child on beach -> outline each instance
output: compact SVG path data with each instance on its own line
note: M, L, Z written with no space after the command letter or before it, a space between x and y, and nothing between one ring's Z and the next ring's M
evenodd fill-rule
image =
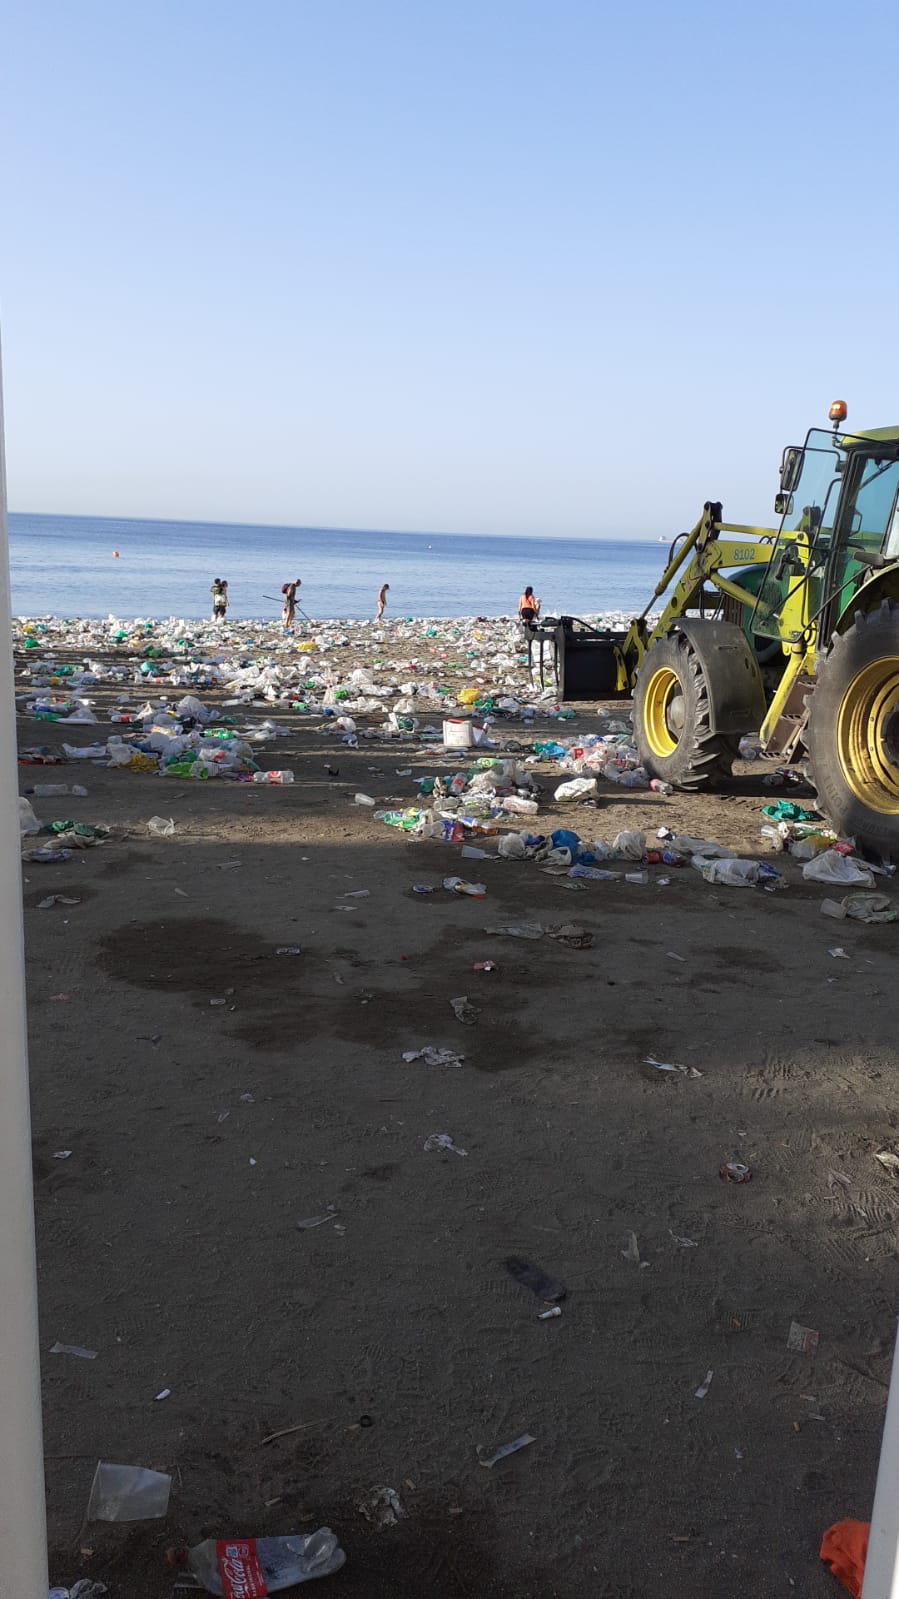
M377 605L376 622L381 620L386 606L386 597L389 591L389 584L385 583L381 588L379 592Z

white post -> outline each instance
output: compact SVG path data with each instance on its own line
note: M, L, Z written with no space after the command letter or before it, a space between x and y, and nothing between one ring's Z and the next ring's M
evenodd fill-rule
M862 1594L862 1599L899 1599L899 1337L897 1335L883 1431Z
M2 389L0 383L0 626L7 632L0 644L0 961L0 1327L0 1599L47 1599L48 1584L33 1205L18 793L13 663L10 642L10 598Z

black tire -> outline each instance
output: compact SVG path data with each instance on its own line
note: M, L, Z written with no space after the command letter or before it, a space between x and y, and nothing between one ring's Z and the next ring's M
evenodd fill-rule
M815 686L807 700L809 716L805 737L808 775L817 792L818 806L836 830L886 858L899 857L899 603L885 598L877 609L857 612L846 632L832 637L826 656L818 667Z
M732 735L713 734L710 729L710 708L707 680L698 654L684 633L671 634L652 645L638 672L634 698L634 738L642 764L651 775L686 790L712 785L731 774L738 743Z

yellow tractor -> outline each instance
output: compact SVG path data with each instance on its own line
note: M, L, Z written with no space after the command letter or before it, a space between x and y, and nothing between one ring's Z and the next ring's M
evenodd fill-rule
M652 775L688 790L712 784L730 772L742 735L759 732L763 751L788 763L801 761L817 792L818 806L836 829L886 857L899 854L899 427L845 433L846 404L831 405L832 431L811 429L803 445L784 449L775 506L778 530L726 523L719 503L707 502L695 527L673 543L665 572L643 612L623 634L608 638L616 662L618 692L633 692L635 738L643 762ZM647 619L661 602L664 607L653 626Z

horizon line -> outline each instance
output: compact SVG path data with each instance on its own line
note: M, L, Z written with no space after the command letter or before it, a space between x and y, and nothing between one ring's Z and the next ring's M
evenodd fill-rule
M205 528L254 528L273 531L370 534L386 534L403 537L497 538L531 540L566 540L582 542L670 543L668 536L559 533L502 533L490 532L464 533L457 530L435 529L405 529L316 524L258 523L220 519L162 517L85 513L25 511L8 509L8 517L26 517L62 520L86 520L122 523L129 522L161 525L182 523Z

